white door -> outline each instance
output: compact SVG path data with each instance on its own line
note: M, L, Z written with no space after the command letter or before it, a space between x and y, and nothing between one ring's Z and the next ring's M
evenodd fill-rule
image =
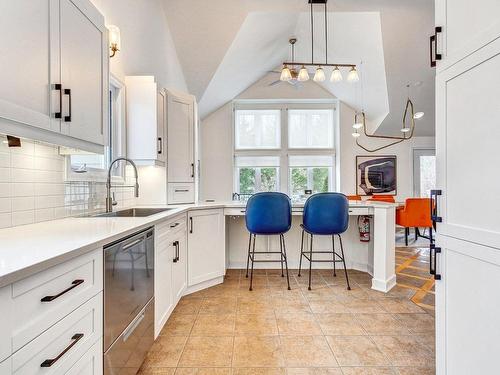
M188 285L192 286L224 275L225 269L225 244L224 217L222 209L214 209L212 210L198 210L190 212L188 218Z
M173 307L172 288L171 282L172 280L172 267L174 247L171 239L168 235L163 235L157 226L157 236L155 240L155 271L154 275L155 279L155 337L158 335L166 322Z
M414 197L430 197L430 191L435 189L436 181L436 162L435 149L413 149L413 185Z
M104 144L104 121L106 117L103 98L107 95L108 79L106 65L107 58L104 54L103 45L106 34L104 26L97 24L76 5L82 1L60 0L60 17L61 63L63 94L63 107L62 132L73 137L98 144Z
M500 351L500 299L497 294L500 281L500 201L496 198L500 183L498 141L500 137L500 128L497 123L496 114L500 109L500 31L497 29L496 40L483 46L471 54L464 53L457 62L439 72L436 78L436 132L437 188L442 190L442 196L437 198L438 205L437 216L441 217L442 222L437 224L436 248L431 259L437 277L436 286L436 335L437 375L498 374L497 356ZM473 2L449 0L447 4L447 19L451 26L450 33L459 33L455 29L458 21L468 20L463 25L466 31L470 29L469 21L479 29L471 29L472 35L491 23L494 12L498 20L499 1L484 0ZM457 35L455 50L460 51L468 42L467 38L460 42Z
M437 52L442 54L443 60L437 62L438 70L443 69L447 67L468 55L476 51L483 46L497 38L500 33L500 1L496 0L480 0L476 1L466 0L435 0L436 26L442 26L442 32L436 34L438 46Z
M157 107L157 155L158 153L157 159L162 162L166 162L166 142L165 138L166 130L166 113L165 109L166 105L165 100L165 95L161 90L157 94L157 99L156 103Z
M167 113L168 119L168 183L180 182L184 183L189 182L194 182L194 112L193 99L189 96L183 97L168 93Z
M176 249L174 255L174 260L172 268L172 292L174 303L175 304L179 301L183 294L187 286L187 249L186 232L181 230L176 236L175 243Z
M54 118L55 114L60 112L59 97L59 92L54 85L61 83L57 68L58 57L50 54L58 50L57 39L57 22L51 17L57 13L57 7L54 11L55 1L47 0L17 0L0 2L0 33L2 40L0 47L0 120L5 119L49 130L59 131L59 120Z

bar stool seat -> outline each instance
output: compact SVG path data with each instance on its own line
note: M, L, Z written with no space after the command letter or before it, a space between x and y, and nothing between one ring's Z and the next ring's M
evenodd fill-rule
M283 266L285 265L288 288L290 290L290 286L284 233L288 232L291 227L291 203L290 199L286 194L275 192L263 192L252 195L247 202L245 217L246 227L250 234L249 239L246 274L248 279L249 267L249 262L251 261L250 285L249 289L251 292L253 285L253 271L255 262L281 262L282 277L284 277L284 270ZM255 251L256 235L278 235L280 240L280 252ZM256 259L255 254L280 254L280 260Z
M304 205L301 244L301 252L298 277L301 277L302 257L306 258L309 262L309 282L308 289L311 290L312 262L333 262L333 274L336 278L336 262L342 262L344 267L347 285L347 289L351 290L346 267L341 234L345 232L348 228L349 218L349 206L347 197L342 193L320 193L310 196ZM313 251L313 239L315 235L331 236L332 240L332 251ZM318 259L313 259L313 254L332 254L332 260ZM310 238L310 247L309 251L304 251L304 238L305 232ZM340 243L341 254L338 254L335 249L335 236L338 236Z

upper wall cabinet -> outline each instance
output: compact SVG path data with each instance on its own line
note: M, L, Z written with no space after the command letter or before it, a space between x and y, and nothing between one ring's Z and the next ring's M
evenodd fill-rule
M125 79L127 94L127 135L128 143L127 147L128 157L134 160L137 164L144 165L155 165L164 166L166 159L165 141L166 125L166 102L164 90L159 90L153 76L127 76Z
M107 35L103 17L88 0L15 0L0 3L0 30L3 46L0 58L0 132L44 141L94 152L102 153L105 140L105 126L107 122L108 68Z
M478 49L496 39L500 31L500 19L498 15L500 12L500 1L496 0L482 0L478 3L471 2L470 0L435 0L435 22L437 27L442 29L437 31L435 36L437 43L436 53L441 54L441 60L437 61L438 70L443 70L478 50Z

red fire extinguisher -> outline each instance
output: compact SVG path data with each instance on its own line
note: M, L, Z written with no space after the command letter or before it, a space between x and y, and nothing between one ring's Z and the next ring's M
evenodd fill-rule
M369 216L365 215L359 215L358 220L359 238L361 242L369 242L370 240L370 221Z

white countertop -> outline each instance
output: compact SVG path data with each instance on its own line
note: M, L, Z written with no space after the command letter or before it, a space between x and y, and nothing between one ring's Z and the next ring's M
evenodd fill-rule
M196 204L173 206L167 206L173 209L146 217L81 217L69 218L3 229L0 230L0 287L4 286L54 265L91 251L108 243L169 218L193 209L222 208L245 208L245 202L209 202ZM350 201L350 207L370 207L389 208L397 205L383 202L364 202ZM299 203L292 206L298 208L303 207L303 203Z

